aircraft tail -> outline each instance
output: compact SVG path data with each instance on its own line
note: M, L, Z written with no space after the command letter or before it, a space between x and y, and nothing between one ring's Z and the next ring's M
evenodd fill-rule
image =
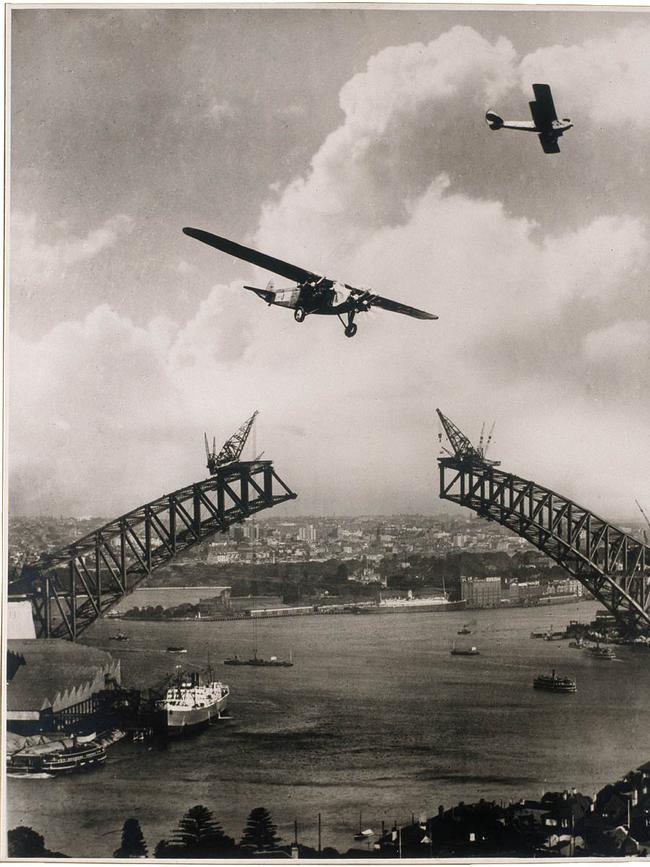
M492 110L488 110L486 113L485 118L488 125L492 130L497 130L502 128L504 124L503 118L501 117Z
M255 287L245 285L243 288L253 292L259 297L269 304L273 304L276 296L274 289L274 281L271 279L267 285L266 289L262 289Z

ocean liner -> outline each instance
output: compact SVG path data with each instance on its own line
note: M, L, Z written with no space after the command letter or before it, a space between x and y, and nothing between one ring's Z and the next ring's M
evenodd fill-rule
M181 735L185 733L210 724L212 720L220 718L227 707L230 691L228 686L219 681L213 680L209 669L206 676L196 672L179 674L175 684L168 688L163 698L156 702L157 721L161 728L170 736Z

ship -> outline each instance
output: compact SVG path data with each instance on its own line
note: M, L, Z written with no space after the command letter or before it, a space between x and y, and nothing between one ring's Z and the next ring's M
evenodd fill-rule
M428 612L441 611L451 611L465 608L466 600L450 601L446 594L422 597L414 597L410 590L406 597L381 598L374 610L379 613L400 613L408 611Z
M186 648L182 646L171 646L167 647L166 652L171 653L187 653L187 648Z
M551 675L540 675L534 678L533 685L535 689L555 692L568 693L575 693L577 690L577 685L574 679L567 677L559 677L556 673L554 668Z
M592 656L598 659L605 660L616 660L616 656L612 648L608 647L602 647L598 645L587 648L589 652Z
M477 656L481 654L476 646L472 645L472 646L464 648L458 648L454 647L450 650L451 655L462 656Z
M125 641L129 640L129 637L123 633L119 632L110 636L109 635L109 639L115 641Z
M213 679L209 668L207 674L203 675L198 672L180 673L174 684L167 689L164 697L155 703L157 725L170 736L181 735L208 725L215 719L220 718L227 707L230 691L229 687L221 682Z
M25 776L43 778L87 770L102 766L106 761L107 754L104 746L95 742L88 742L83 737L75 738L69 743L62 741L25 749L9 757L7 764L7 772L13 777Z
M254 654L252 658L246 659L241 658L236 655L224 660L224 665L238 665L264 667L292 667L294 664L292 660L280 660L276 656L272 656L268 659L262 658Z

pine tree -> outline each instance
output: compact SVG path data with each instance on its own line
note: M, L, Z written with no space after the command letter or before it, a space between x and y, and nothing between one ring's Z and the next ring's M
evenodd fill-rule
M66 858L67 856L61 853L48 850L45 845L43 836L34 831L30 826L19 826L8 831L7 834L8 854L10 858L29 858L33 859L52 858Z
M281 839L276 834L277 827L272 821L270 813L264 807L259 807L252 810L249 815L246 827L239 845L252 848L256 851L271 850L276 848Z
M233 839L225 834L221 826L214 818L210 810L201 805L196 805L185 813L168 844L164 841L160 841L156 850L156 856L163 857L206 858L231 853L236 849Z
M122 831L121 846L114 852L113 857L118 858L146 858L148 853L147 848L138 819L133 818L125 820Z

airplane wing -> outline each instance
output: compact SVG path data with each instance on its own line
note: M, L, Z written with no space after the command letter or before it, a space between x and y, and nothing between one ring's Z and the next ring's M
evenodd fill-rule
M438 316L378 295L372 295L369 299L369 306L375 306L388 311L410 316L418 319L435 320L439 318Z
M556 136L547 136L542 134L538 136L540 142L543 149L545 153L549 154L556 153L560 153L560 150Z
M230 255L278 274L299 284L312 281L320 281L322 277L299 267L246 247L224 238L196 228L186 227L182 231L187 235Z
M552 123L557 120L557 116L549 84L541 84L537 83L532 85L535 96L535 101L529 103L532 116L538 129L543 130L548 130L552 129Z

